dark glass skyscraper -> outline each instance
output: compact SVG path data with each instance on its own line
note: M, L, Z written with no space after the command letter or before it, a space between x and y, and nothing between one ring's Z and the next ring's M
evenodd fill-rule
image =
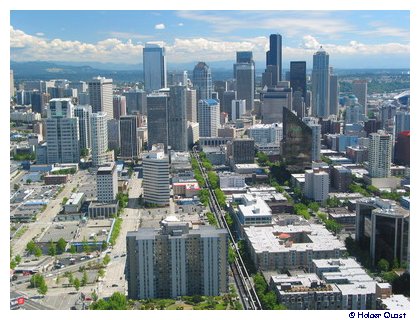
M155 93L147 96L147 113L148 135L148 149L151 150L153 144L163 143L165 147L165 152L167 152L168 142L168 109L169 97L162 93Z
M278 81L282 81L282 36L279 34L271 34L270 37L270 50L267 52L266 57L266 66L276 66L274 73L272 75L273 85L276 85Z
M294 93L298 91L301 92L301 96L306 100L306 93L307 89L306 80L306 62L304 61L291 61L290 64L290 85L293 90Z
M283 139L281 143L281 152L283 160L290 172L301 172L306 168L310 168L312 161L312 129L296 116L292 111L287 108L283 107Z
M170 86L170 97L168 107L168 142L172 150L179 151L188 151L187 112L187 90L186 86L180 85L175 86Z
M138 151L137 126L137 116L133 115L120 116L120 127L121 145L120 154L122 158L131 159L138 157Z

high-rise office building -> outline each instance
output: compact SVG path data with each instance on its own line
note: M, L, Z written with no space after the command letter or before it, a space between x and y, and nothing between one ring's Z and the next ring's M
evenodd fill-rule
M126 113L129 114L134 114L134 112L138 112L143 115L147 115L147 93L144 91L137 88L133 89L131 89L128 91L122 93L122 95L126 97Z
M241 100L237 99L239 100L232 100L232 109L231 113L232 117L231 120L234 121L241 118L241 116L245 114L246 112L246 100Z
M320 154L321 146L321 126L322 125L318 124L318 118L305 117L301 119L305 124L311 128L312 132L312 148L311 146L312 161L320 161L321 159L321 152Z
M170 90L168 110L168 143L171 147L172 150L179 151L188 151L188 145L187 104L187 87L182 85L171 86Z
M103 112L106 113L107 120L112 119L113 117L113 98L112 83L112 79L107 79L103 77L96 77L88 82L88 86L90 103L89 103L92 107L92 112L95 113Z
M266 65L267 67L266 72L272 73L271 74L272 86L276 86L279 81L282 81L282 36L279 34L271 34L269 39L270 45L270 50L266 54Z
M208 99L206 100L199 100L198 105L198 117L200 137L217 137L217 130L220 125L220 106L218 101L213 99Z
M74 108L74 116L79 118L79 128L80 146L80 150L85 152L91 149L91 119L92 109L90 105L79 105Z
M254 139L250 138L235 138L232 142L232 159L234 164L254 163L255 153L255 144Z
M220 111L225 112L228 114L229 121L230 120L232 119L232 111L231 107L232 105L232 101L237 99L237 96L236 91L229 90L231 91L225 91L223 94L221 101L222 101L221 105L223 105L223 109Z
M354 80L352 84L354 94L358 99L359 104L363 107L363 112L366 116L367 114L367 80L363 80L359 79L360 80Z
M183 71L179 72L172 72L168 74L168 86L182 84L180 85L187 86L188 84L188 72L186 71Z
M107 120L108 118L106 112L99 112L95 113L92 113L91 118L91 134L92 162L94 166L99 166L105 164L108 160L108 156L107 152L108 148L108 139Z
M283 122L283 106L290 110L292 109L292 93L291 89L288 84L288 82L284 82L284 85L281 87L270 87L265 90L261 91L261 111L262 123L264 124L279 123Z
M127 159L133 159L138 158L139 152L138 148L137 135L137 126L138 128L137 120L137 116L133 115L120 116L120 157Z
M113 163L107 163L99 167L96 175L97 181L97 202L111 202L115 201L118 190L118 178L116 165L112 162Z
M68 86L70 88L75 89L77 90L77 94L86 92L88 88L88 86L86 82L82 81L71 81Z
M196 93L197 101L202 100L211 99L212 89L212 81L211 70L208 65L204 62L198 62L193 71L193 88L196 89Z
M32 91L31 94L31 99L30 97L31 103L32 111L38 113L42 114L49 101L49 95L45 93L43 93L39 91Z
M120 119L120 117L125 115L127 114L126 105L126 97L122 95L113 95L113 118L116 119Z
M169 183L169 160L163 149L163 144L152 146L152 150L143 156L143 181L144 199L145 203L155 204L161 206L169 205L170 194Z
M356 241L361 248L369 252L372 265L375 265L381 259L385 259L391 263L396 259L400 264L409 263L410 251L410 216L409 211L397 205L394 201L377 198L364 198L357 201L356 206Z
M15 93L14 77L14 73L13 70L10 70L10 97L14 97Z
M148 141L149 150L151 149L152 145L162 143L160 144L164 144L165 152L167 151L168 143L168 110L169 98L166 94L162 93L153 93L147 96L147 107Z
M48 116L46 120L47 163L78 163L80 159L79 132L79 123L78 118L74 117L74 107L75 107L70 98L63 98L59 99L54 99L50 100L47 112Z
M254 64L250 63L236 63L235 66L236 75L235 73L237 92L237 100L246 100L246 110L249 111L253 110L254 106L255 80L255 69Z
M409 131L410 129L410 113L411 112L407 111L400 110L396 112L394 120L394 131L393 133L395 137L400 133L404 131Z
M329 105L330 109L329 114L332 115L338 115L339 95L339 87L338 76L336 75L330 75L330 90Z
M112 119L107 121L108 141L108 147L110 150L114 150L114 154L118 155L121 147L121 142L120 121L116 119Z
M401 165L410 166L410 131L403 131L398 134L396 140L394 154L394 160L395 164Z
M330 115L329 99L330 101L330 78L329 57L328 53L321 47L313 56L312 83L312 115L318 117L325 118Z
M195 89L187 88L186 96L187 114L187 120L191 122L197 122L197 104L196 91Z
M369 175L373 178L385 178L390 177L391 173L390 166L391 168L392 146L392 135L388 134L381 130L376 133L371 133L369 136L369 162L368 167Z
M174 298L187 295L192 296L217 296L228 291L228 235L226 229L217 229L211 226L201 226L197 228L190 228L188 222L180 222L174 217L168 217L161 222L161 228L141 228L135 232L129 232L126 239L127 247L127 270L126 275L128 282L128 298L133 299L166 298Z
M287 108L283 108L283 139L281 143L281 155L289 171L294 172L300 172L307 168L311 168L312 160L312 143L307 143L312 140L312 129L308 126L296 115L292 111Z
M300 97L303 97L304 100L306 100L307 89L306 76L306 61L291 61L290 64L290 87L292 88L293 92L294 93L300 92Z
M154 90L158 90L167 87L167 76L166 63L165 48L158 45L147 42L143 50L143 60L144 82L144 87L146 92L150 92Z

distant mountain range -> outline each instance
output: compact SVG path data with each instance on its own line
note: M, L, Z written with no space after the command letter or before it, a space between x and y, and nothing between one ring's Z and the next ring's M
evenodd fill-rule
M136 64L132 65L124 64L100 63L88 62L55 62L43 61L21 62L11 61L10 66L14 73L14 81L33 80L38 79L42 80L59 79L67 79L71 81L87 81L96 76L102 76L107 78L111 78L116 82L140 82L143 76L142 64ZM233 61L218 61L209 63L212 73L213 80L221 80L228 79L233 77ZM334 73L341 76L346 75L377 74L383 73L396 74L407 73L410 69L340 69L334 68ZM168 64L168 71L178 71L187 70L191 76L194 67L194 63L186 63L182 64ZM256 68L257 78L264 70ZM308 68L306 73L310 74L310 69Z

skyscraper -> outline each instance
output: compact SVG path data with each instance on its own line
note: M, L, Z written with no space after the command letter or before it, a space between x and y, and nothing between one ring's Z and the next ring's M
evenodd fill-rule
M241 117L246 111L246 100L232 100L232 110L231 112L232 116L231 120L234 121L235 121Z
M312 112L313 116L320 117L324 118L329 116L330 112L329 102L330 96L329 92L330 92L329 56L327 52L321 47L313 56L312 84Z
M98 166L102 165L108 161L107 148L108 150L108 142L107 119L107 114L104 112L99 112L95 113L92 113L91 118L91 129L92 151L92 162L94 166Z
M98 168L97 175L96 174L97 180L97 202L113 202L116 198L118 190L118 181L117 170L116 165L112 162L113 163L108 163Z
M137 116L133 115L120 116L120 157L127 159L133 159L138 158L138 152L137 129Z
M266 54L266 62L267 70L265 71L271 72L272 76L272 85L275 86L278 82L282 80L282 36L279 34L271 34L269 39L270 45L270 50Z
M198 104L198 117L200 137L217 137L217 130L220 125L220 107L219 102L213 99L208 99L206 100L200 100Z
M74 107L75 107L70 98L50 99L48 111L48 117L46 121L47 160L48 163L78 163L80 159L79 132L79 123L78 118L74 117Z
M201 226L197 228L190 228L188 222L182 222L171 216L161 221L161 229L151 228L141 228L135 232L129 232L126 239L127 247L127 264L128 298L133 299L166 298L174 298L187 295L192 296L198 295L217 296L228 291L228 235L226 229L217 229L211 226Z
M187 88L186 97L187 103L186 101L187 107L187 120L191 122L197 122L197 104L196 91L195 89Z
M261 111L262 123L264 124L279 123L283 122L283 107L287 107L290 111L292 107L292 101L291 90L286 81L284 87L270 87L265 90L261 91L261 101L262 99Z
M390 177L391 172L390 167L391 167L392 147L392 135L388 134L381 130L376 133L371 133L369 136L369 162L368 167L369 175L373 178L385 178Z
M106 114L107 120L113 118L113 98L112 83L112 79L107 79L103 77L96 77L89 81L88 85L90 104L92 107L92 113L105 112Z
M120 116L123 116L127 114L126 105L126 97L122 95L113 95L113 118L116 119L120 119Z
M13 70L10 70L10 97L13 97L15 94L14 77L14 75Z
M237 89L237 99L246 101L246 110L249 111L253 110L254 106L254 101L255 85L254 81L255 73L255 66L251 63L236 63L235 66L236 74L235 74Z
M80 150L84 150L85 152L91 148L91 119L92 109L90 105L78 105L74 110L74 116L79 118L79 128L80 146Z
M188 151L187 110L187 87L182 85L178 85L170 87L170 96L168 108L168 143L171 147L172 150L179 151Z
M168 143L168 110L169 98L166 94L162 93L154 93L147 96L147 105L148 143L148 149L151 149L152 145L162 143L160 144L164 144L165 151L167 151Z
M330 94L329 103L330 109L329 114L332 115L338 115L339 93L339 87L338 76L336 75L330 75Z
M208 65L204 62L198 62L193 71L193 86L197 93L197 100L205 100L211 98L212 88L212 81L211 70Z
M148 153L143 158L143 180L144 202L164 206L168 205L170 200L169 177L169 160L163 149L158 147L158 145L154 145Z
M354 94L358 99L359 104L363 107L363 112L366 116L367 114L367 80L363 80L359 79L360 80L354 80L352 84L353 88L353 92Z
M110 150L114 150L114 154L118 155L121 147L120 143L121 139L120 126L120 121L115 119L112 119L107 121L108 141L108 147Z
M158 45L150 43L146 43L146 45L143 50L143 59L144 81L144 87L146 92L150 92L154 90L158 90L167 87L167 76L166 63L165 48Z
M305 117L301 119L305 124L311 128L312 132L312 140L311 155L312 161L320 161L321 159L321 126L322 125L318 124L318 118Z
M292 88L293 92L293 93L300 92L300 95L305 101L306 99L307 86L306 81L306 61L291 61L290 64L290 87Z

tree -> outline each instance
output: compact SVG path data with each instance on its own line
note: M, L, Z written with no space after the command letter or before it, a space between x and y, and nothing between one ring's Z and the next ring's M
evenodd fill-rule
M61 204L64 205L67 203L68 199L67 197L63 197Z
M90 247L86 239L87 238L84 238L82 244L83 251L86 253L89 253L90 251Z
M314 213L318 212L320 207L319 208L319 204L315 202L311 202L308 206L308 208L312 210Z
M32 276L30 280L30 288L36 288L40 294L44 295L47 291L47 288L44 277L40 274L36 274Z
M31 179L27 179L26 182L27 184L31 184L32 180Z
M86 270L83 272L83 275L81 281L81 286L85 286L87 284L88 280L88 278Z
M20 255L16 255L14 260L15 260L17 265L20 264L20 263L22 259Z
M378 269L382 272L387 272L389 269L389 263L388 261L384 259L380 259L377 264Z
M20 185L16 183L14 185L14 191L17 191L20 187Z
M37 246L36 245L34 253L37 258L38 258L42 255L42 251L41 248L40 248Z
M26 252L27 250L30 254L34 254L35 252L36 245L32 239L31 241L27 243L26 248Z
M67 242L63 239L65 238L60 238L57 242L57 249L59 253L63 253L64 252L67 245Z
M106 254L103 260L103 264L106 265L110 262L111 259L109 255L107 254Z
M70 252L71 254L75 254L77 251L76 246L75 245L71 245L70 248Z
M102 240L102 245L101 246L102 250L106 250L108 246L107 242L104 240L103 242Z
M114 292L110 298L106 301L102 299L99 299L98 301L91 304L90 309L95 310L126 310L127 308L127 302L126 298L124 294L119 292Z
M41 295L45 295L47 293L48 289L48 288L45 282L43 283L37 288L37 292Z
M98 300L98 296L96 292L96 290L94 290L91 295L93 301L96 302Z
M101 267L98 271L98 277L102 278L102 276L103 278L105 274L105 270L102 268Z
M77 278L76 277L73 281L73 285L77 291L79 291L80 285L80 280Z
M51 241L53 240L51 240L48 246L48 255L55 256L57 253L57 248L56 244Z

